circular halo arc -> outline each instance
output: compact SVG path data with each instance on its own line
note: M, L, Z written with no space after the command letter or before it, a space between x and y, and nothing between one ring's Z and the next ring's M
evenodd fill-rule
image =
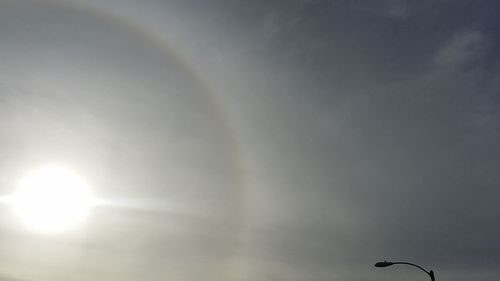
M191 77L205 93L205 100L213 110L228 142L228 148L237 181L236 191L237 209L236 221L237 231L241 233L245 231L247 224L248 211L246 174L243 163L243 157L240 143L228 121L227 115L217 94L199 72L195 66L182 56L178 52L169 41L164 38L136 20L124 15L109 10L104 7L98 7L91 3L84 1L71 1L55 0L33 1L29 0L28 2L38 5L46 5L80 12L94 16L117 27L125 28L129 33L145 40L166 54L172 57L176 64L182 67ZM237 263L234 259L229 265L229 269L225 273L227 280L232 280L236 275L237 267ZM239 256L243 250L242 242L238 237L232 253L233 259ZM17 4L17 0L11 2ZM239 237L242 235L235 235Z

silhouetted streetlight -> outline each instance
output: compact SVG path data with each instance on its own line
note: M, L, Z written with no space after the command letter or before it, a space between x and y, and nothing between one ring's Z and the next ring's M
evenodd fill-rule
M431 281L435 281L435 279L434 274L432 270L428 271L427 271L423 268L415 264L407 262L391 262L385 261L383 262L377 262L375 265L375 267L387 267L396 264L403 264L410 265L416 267L420 269L429 275L431 279Z

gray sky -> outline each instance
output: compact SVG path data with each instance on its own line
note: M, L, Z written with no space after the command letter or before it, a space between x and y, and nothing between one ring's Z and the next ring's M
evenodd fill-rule
M64 280L238 280L245 281L344 280L349 281L424 280L425 274L405 266L377 269L372 264L383 259L412 261L436 272L436 280L496 280L500 274L500 207L500 58L498 37L500 5L495 1L436 1L292 0L288 1L186 0L0 1L0 169L1 191L8 194L25 171L42 164L56 162L72 167L89 181L98 195L124 204L95 209L82 227L59 236L39 235L19 226L7 208L0 208L0 274L7 280L53 281Z

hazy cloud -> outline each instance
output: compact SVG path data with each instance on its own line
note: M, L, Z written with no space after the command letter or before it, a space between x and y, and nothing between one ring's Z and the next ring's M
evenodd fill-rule
M439 67L449 71L454 71L461 70L467 67L471 67L478 63L486 54L489 49L489 39L485 34L479 31L472 31L468 30L459 32L453 35L451 39L437 52L435 59L435 64Z
M94 6L63 6L39 2L24 5L2 4L0 21L1 97L0 129L3 160L0 165L4 191L32 163L58 157L77 167L92 180L100 194L124 200L137 200L138 209L97 209L84 230L68 237L43 238L21 230L7 212L1 213L2 227L0 271L14 277L47 280L155 280L159 279L194 280L378 280L426 278L410 268L375 269L372 264L383 259L405 259L435 270L439 280L458 279L490 280L499 274L499 218L500 91L497 21L500 6L494 1L282 1L184 0L129 2L104 0Z

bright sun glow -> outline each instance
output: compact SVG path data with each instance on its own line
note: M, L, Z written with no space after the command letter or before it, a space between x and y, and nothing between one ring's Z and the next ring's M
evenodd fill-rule
M70 229L75 226L85 218L94 202L93 196L89 188L83 179L71 170L58 166L47 166L35 170L21 179L19 187L9 200L19 218L27 225L37 231L47 233L59 233Z

